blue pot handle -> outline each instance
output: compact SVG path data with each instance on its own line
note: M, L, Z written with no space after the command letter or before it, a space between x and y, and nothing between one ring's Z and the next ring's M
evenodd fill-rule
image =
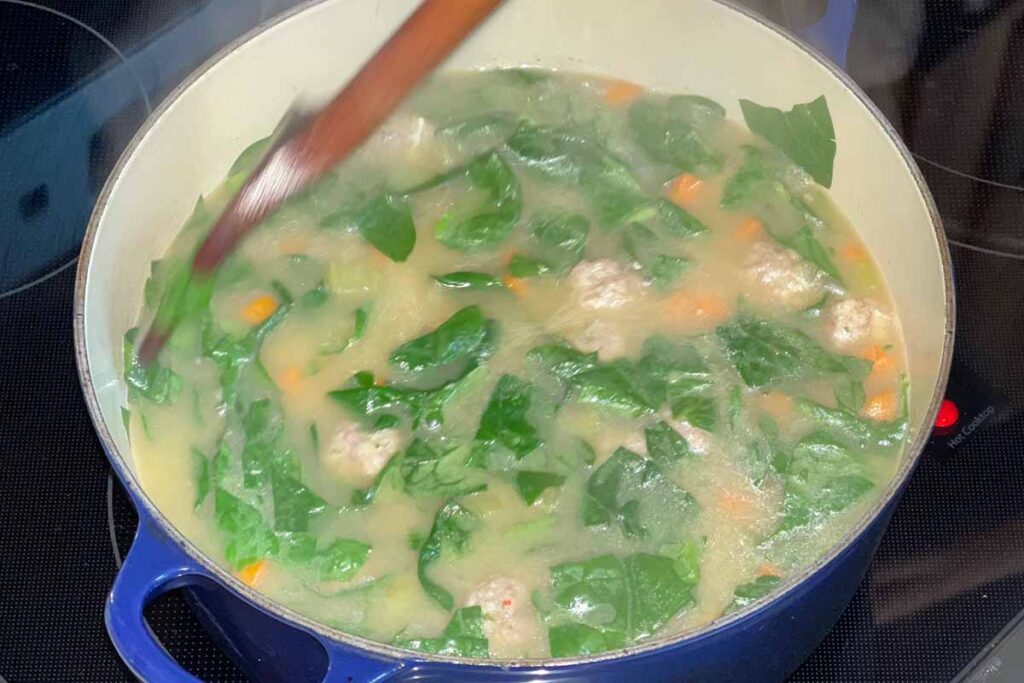
M106 605L105 618L108 632L117 651L134 674L146 683L203 683L179 665L161 645L145 621L144 608L155 598L166 591L204 581L219 582L165 535L148 516L140 514L140 521L133 543L115 580ZM381 683L394 678L404 667L403 662L380 659L353 650L348 646L314 634L327 652L329 664L324 682L349 681Z
M115 647L127 665L138 678L149 683L202 683L182 668L167 652L158 641L144 619L144 609L150 601L165 591L195 582L198 578L208 578L208 574L198 566L145 516L140 514L140 522L134 540L114 583L106 604L105 617L108 632Z
M819 50L840 67L845 69L848 49L856 15L857 7L857 0L829 0L825 14L819 22L801 31L803 38Z

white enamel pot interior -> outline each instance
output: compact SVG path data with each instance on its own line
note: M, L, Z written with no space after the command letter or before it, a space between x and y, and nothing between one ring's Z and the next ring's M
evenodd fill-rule
M447 62L446 70L526 65L611 75L664 91L700 93L724 104L733 119L742 120L738 98L784 108L825 95L834 119L838 143L832 196L862 235L888 281L903 326L910 364L912 442L899 473L873 510L829 556L839 553L892 497L907 477L928 435L944 388L952 343L953 303L948 253L934 206L915 165L879 113L844 75L808 49L747 12L713 0L511 0ZM136 321L150 261L159 258L191 211L198 196L216 188L239 153L251 142L267 135L294 101L322 102L343 85L414 7L414 0L327 0L305 6L223 51L172 94L136 136L107 183L91 220L79 265L75 321L77 350L86 399L104 445L137 502L200 564L234 590L281 616L309 626L309 622L245 588L183 538L154 506L137 479L120 411L125 402L121 349L122 336Z

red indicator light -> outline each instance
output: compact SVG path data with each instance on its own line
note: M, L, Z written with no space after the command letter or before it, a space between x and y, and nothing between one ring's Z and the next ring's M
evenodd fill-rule
M955 425L959 418L959 411L955 403L948 399L944 399L941 404L935 422L936 427L941 428L947 428Z

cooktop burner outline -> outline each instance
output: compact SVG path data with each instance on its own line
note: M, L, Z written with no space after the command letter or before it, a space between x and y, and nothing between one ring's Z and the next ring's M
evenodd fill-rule
M8 158L27 161L17 179L28 183L9 187L10 195L1 201L12 213L3 215L7 240L24 240L28 235L41 234L16 250L8 248L0 254L6 274L0 268L0 299L17 294L37 285L75 265L86 221L78 221L84 208L68 199L91 182L95 166L102 164L104 132L133 101L140 100L143 118L152 113L151 101L142 80L132 63L110 38L84 21L57 9L26 0L0 0L0 7L21 8L32 13L39 12L62 24L73 26L98 41L115 60L112 66L102 65L90 75L82 74L82 78L70 88L40 102L5 129L0 137L0 148ZM45 143L53 144L57 134L58 149L46 154L38 154ZM134 94L125 96L123 89L129 81ZM120 97L111 97L120 87Z

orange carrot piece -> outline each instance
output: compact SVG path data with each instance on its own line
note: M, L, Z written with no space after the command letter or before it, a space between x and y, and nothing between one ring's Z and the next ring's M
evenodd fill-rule
M248 302L244 307L241 315L243 320L252 325L256 325L262 323L274 313L278 307L278 302L274 297L268 294L264 294L255 297Z
M730 309L721 298L711 294L693 294L684 290L678 290L667 297L662 303L662 315L666 322L685 320L695 320L702 323L709 322L723 321L730 316Z
M852 243L845 245L839 249L839 257L841 261L850 264L866 261L869 256L867 250L860 244Z
M607 103L614 105L622 105L631 102L640 96L643 92L643 88L635 83L619 80L608 85L604 93L604 98Z
M282 254L291 255L303 253L308 249L308 241L305 237L298 236L283 239L279 244L279 250Z
M873 345L860 354L862 358L876 363L887 355L885 349L879 345Z
M688 172L679 176L671 182L669 189L669 198L675 203L682 206L686 206L691 204L698 198L702 191L704 186L704 181Z
M783 570L775 565L767 562L759 565L757 572L759 576L770 576L781 577L783 574Z
M518 295L523 295L527 289L527 284L523 278L518 278L511 276L504 276L502 280L507 289Z
M745 242L752 242L758 239L763 235L764 229L763 223L755 217L748 217L742 221L740 225L734 232L734 236L738 241Z
M298 367L290 367L282 373L278 380L278 385L281 390L286 393L295 393L301 383L302 377L302 370Z
M718 495L718 501L722 508L730 515L737 518L744 518L750 516L754 510L751 501L738 492L720 491Z
M862 417L881 422L890 422L896 418L899 410L899 403L897 395L895 391L886 391L873 396L866 401L861 411Z
M258 583L267 565L267 560L259 560L248 565L237 573L239 579L248 586L253 587Z

